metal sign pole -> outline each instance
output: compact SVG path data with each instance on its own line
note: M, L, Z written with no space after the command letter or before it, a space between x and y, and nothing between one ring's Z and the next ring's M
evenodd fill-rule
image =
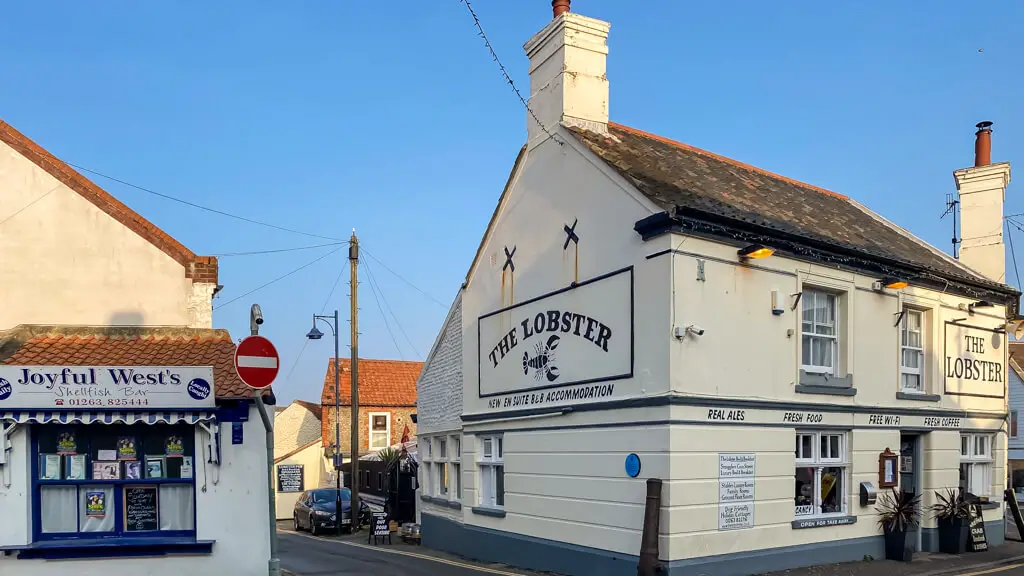
M262 398L262 391L256 390L254 394L256 401L256 405L266 432L266 443L268 490L270 550L270 558L268 562L268 576L280 576L280 561L278 557L278 543L276 525L276 501L274 487L274 436L273 423L269 415L265 404ZM262 314L258 305L254 304L251 309L251 335L258 336L259 326L263 321Z

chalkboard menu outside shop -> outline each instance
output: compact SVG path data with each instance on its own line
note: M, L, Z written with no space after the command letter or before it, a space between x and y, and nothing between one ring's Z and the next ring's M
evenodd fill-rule
M971 516L969 525L970 529L968 547L969 551L977 552L986 551L988 547L981 505L973 505L973 513Z
M304 469L303 465L277 465L277 491L284 493L302 492L304 489Z
M388 517L386 513L375 513L372 514L372 519L371 528L368 539L368 544L371 540L376 545L378 537L387 537L389 545L391 542L391 534L388 521Z
M155 531L159 530L158 511L158 486L130 486L124 488L124 529L128 532Z

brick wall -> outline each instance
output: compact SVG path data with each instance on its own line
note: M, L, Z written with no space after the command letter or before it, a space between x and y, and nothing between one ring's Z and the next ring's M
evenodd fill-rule
M442 329L442 334L432 354L428 359L417 383L417 415L419 428L421 434L461 429L461 415L463 407L463 350L461 296L461 290Z
M397 444L401 439L404 428L407 424L410 431L410 438L415 438L417 431L417 425L412 422L411 414L416 412L416 408L411 406L401 407L378 407L361 405L359 411L359 451L361 455L369 452L369 413L386 412L390 414L390 440L389 445ZM323 406L323 415L322 434L326 445L333 444L335 439L335 405ZM343 453L350 454L350 439L351 407L342 405L341 410L341 445Z

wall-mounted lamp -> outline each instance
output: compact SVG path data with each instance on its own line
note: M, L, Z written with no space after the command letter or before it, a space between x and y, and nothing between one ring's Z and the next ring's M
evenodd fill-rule
M885 289L900 290L908 286L908 282L903 279L895 277L885 277L872 283L872 290L880 292Z
M758 244L753 244L736 251L741 260L752 259L758 259L770 257L774 254L774 249Z

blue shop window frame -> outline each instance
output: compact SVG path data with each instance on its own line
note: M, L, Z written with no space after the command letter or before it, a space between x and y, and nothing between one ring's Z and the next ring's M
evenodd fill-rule
M187 538L196 539L197 513L195 479L196 475L195 442L195 425L146 424L122 425L94 424L82 425L34 424L30 431L31 445L32 503L32 526L33 542L89 540L110 540L113 546L118 539L148 539ZM187 450L183 455L192 457L193 469L191 479L169 478L155 478L108 480L40 480L40 448L39 443L40 431L46 427L66 428L71 427L93 429L93 426L115 427L131 429L137 437L144 436L146 429L158 427L187 429L193 441L191 450ZM81 532L81 511L76 509L77 532L55 532L43 533L41 512L42 500L42 488L48 486L65 487L76 486L76 507L80 506L81 486L112 486L114 495L113 506L108 505L109 512L115 515L114 529L109 532ZM124 487L132 485L157 486L158 494L157 514L158 529L154 531L125 531L124 526L123 501ZM159 488L164 485L191 485L192 503L192 530L159 530ZM92 464L92 442L90 438L85 450L78 453L86 455L86 474L91 476ZM142 462L146 460L144 441L139 443L139 452Z

